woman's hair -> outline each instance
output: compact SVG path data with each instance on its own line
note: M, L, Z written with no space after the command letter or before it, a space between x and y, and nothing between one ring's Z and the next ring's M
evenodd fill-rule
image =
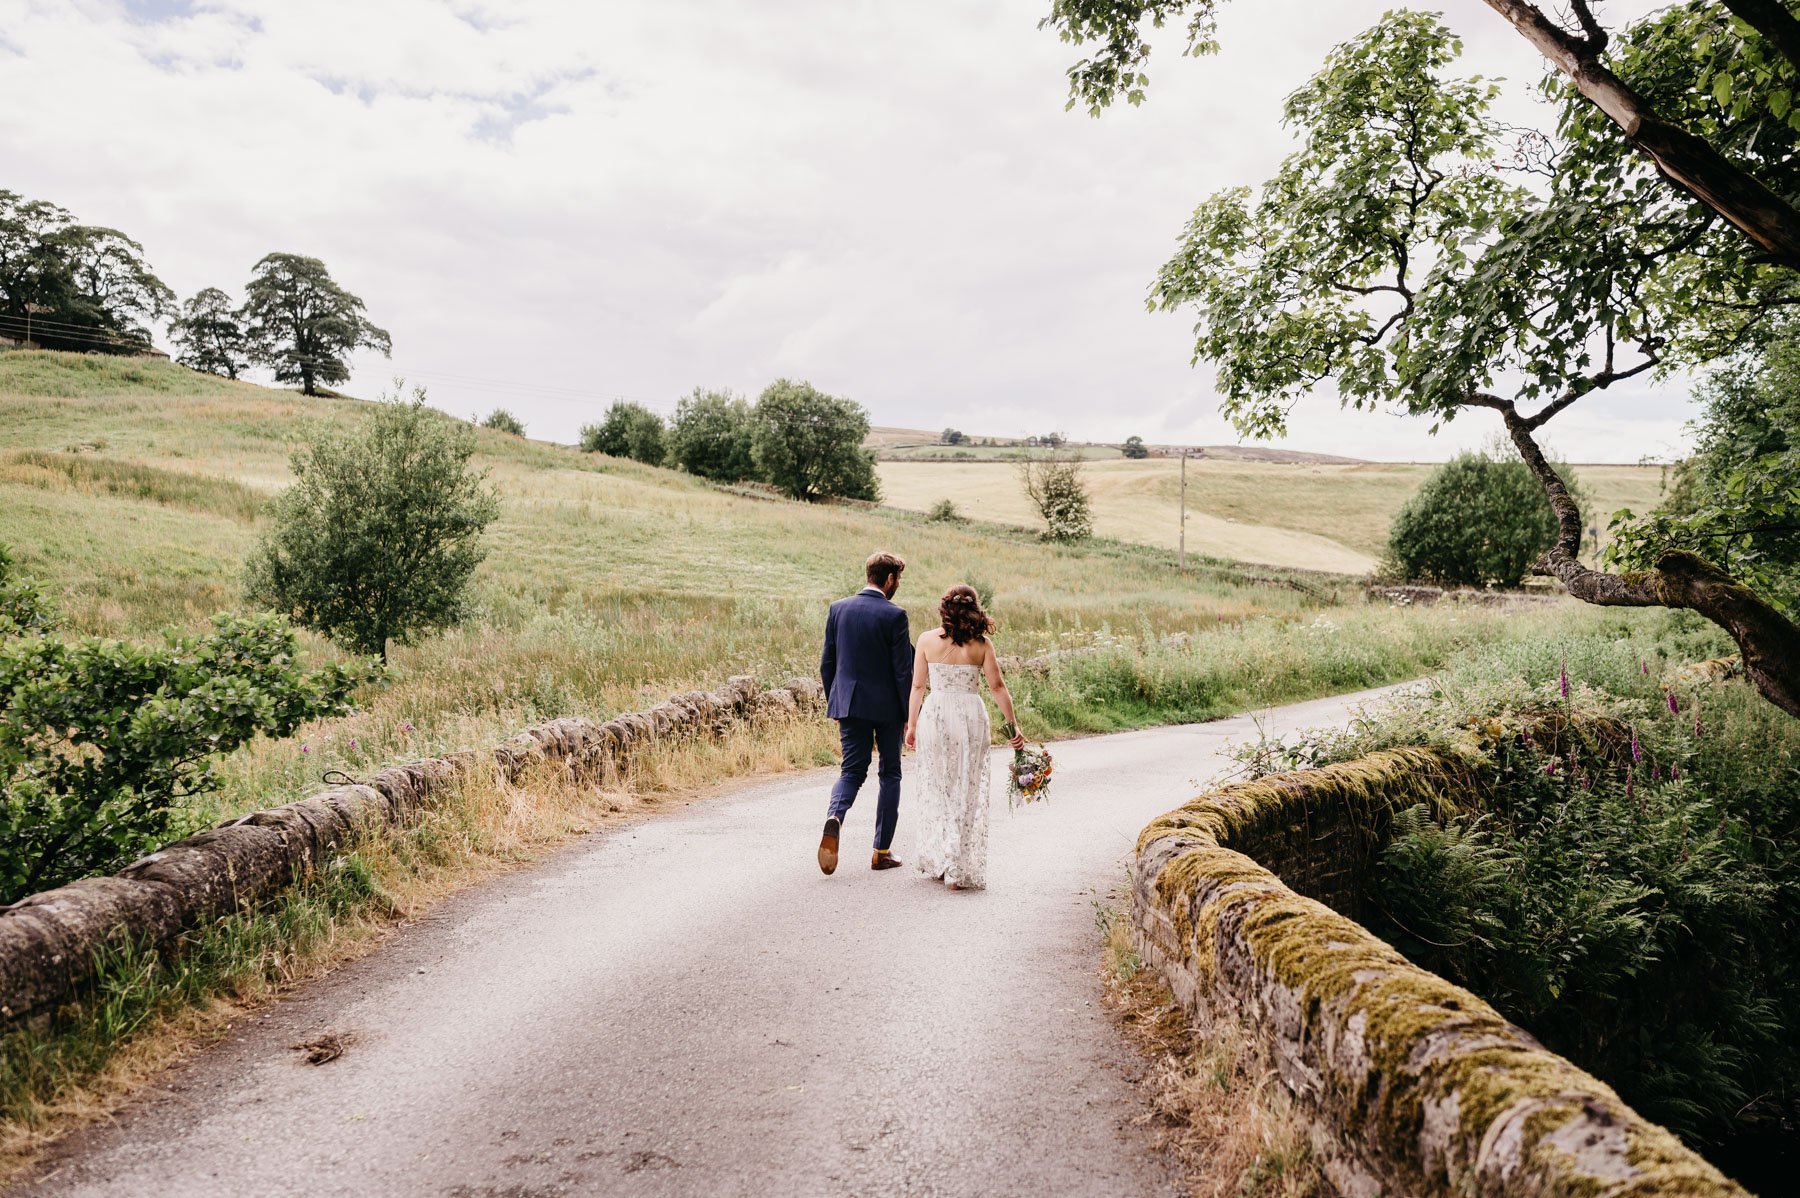
M960 584L951 587L942 598L939 609L943 630L956 646L986 637L994 628L993 622L981 606L977 593L969 586Z

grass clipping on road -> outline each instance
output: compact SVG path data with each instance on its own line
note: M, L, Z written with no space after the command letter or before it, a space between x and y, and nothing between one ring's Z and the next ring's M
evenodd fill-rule
M108 1116L145 1083L180 1059L224 1036L258 1007L294 984L322 975L378 946L394 925L416 918L437 901L503 871L533 863L541 853L569 839L710 791L722 779L771 774L816 764L834 754L833 729L823 721L805 719L737 728L718 741L650 747L613 786L600 787L575 783L559 765L547 764L510 785L496 774L469 778L433 797L417 823L368 840L267 908L231 915L184 934L178 953L141 945L109 955L84 999L58 1013L48 1027L20 1028L0 1037L0 1186L26 1169L52 1140L85 1122Z
M1316 1162L1304 1127L1276 1075L1265 1067L1238 1030L1227 1025L1201 1029L1144 962L1132 943L1129 920L1116 908L1096 903L1096 920L1102 940L1103 1003L1148 1066L1139 1083L1149 1108L1139 1119L1153 1129L1158 1145L1177 1161L1185 1188L1195 1198L1326 1198L1335 1194Z

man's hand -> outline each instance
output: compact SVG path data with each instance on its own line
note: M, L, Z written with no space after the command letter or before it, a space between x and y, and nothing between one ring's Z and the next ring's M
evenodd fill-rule
M904 743L907 748L916 751L917 747L916 740L916 729L913 724L909 723L905 726L904 735Z

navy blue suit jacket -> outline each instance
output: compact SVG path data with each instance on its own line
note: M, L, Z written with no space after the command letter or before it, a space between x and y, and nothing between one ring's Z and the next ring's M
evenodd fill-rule
M913 670L913 650L906 611L872 588L832 604L828 613L820 676L828 697L828 716L835 720L854 718L881 724L903 724L908 711Z

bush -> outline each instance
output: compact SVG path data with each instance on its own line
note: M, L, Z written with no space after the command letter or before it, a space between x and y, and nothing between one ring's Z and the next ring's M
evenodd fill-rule
M247 563L247 594L357 652L386 658L389 640L410 645L422 634L457 623L464 616L469 579L486 552L480 547L481 534L498 513L498 498L470 462L476 439L468 426L426 409L422 388L409 400L383 401L365 425L324 435L292 459L297 482L274 502L274 526Z
M963 518L952 500L945 498L936 502L929 510L927 514L927 520L934 522L953 523L962 522Z
M482 427L521 437L526 436L526 426L506 408L496 408L480 422Z
M698 388L678 403L667 437L668 461L700 477L730 483L756 477L752 453L754 418L749 402L726 391L705 391Z
M1079 457L1053 454L1027 456L1019 465L1021 483L1027 497L1046 523L1046 537L1052 541L1071 542L1085 539L1092 535L1091 502L1086 488Z
M835 497L874 501L880 498L874 454L863 446L870 428L867 412L853 401L821 393L808 383L780 379L764 390L756 404L752 454L760 479L778 487L794 498L812 500Z
M952 427L946 427L940 435L940 444L951 446L957 446L963 444L966 439L965 434Z
M0 694L8 695L0 729L0 904L97 873L111 872L193 828L188 802L213 786L212 762L257 735L286 736L304 721L346 711L352 689L371 674L361 667L334 666L310 673L297 668L294 632L279 618L238 619L220 616L206 636L169 637L163 645L146 647L93 638L70 642L57 635L49 611L30 584L16 577L4 549L0 551Z
M1498 459L1482 454L1464 453L1437 469L1394 517L1389 538L1389 554L1394 568L1408 579L1450 586L1517 586L1541 554L1555 541L1556 520L1538 482L1523 461L1514 458ZM1564 467L1561 471L1573 490L1575 483Z
M583 451L602 453L615 457L632 459L651 465L662 465L668 458L666 428L660 417L641 405L620 400L609 407L600 423L584 426L580 431L580 446Z
M1139 436L1134 435L1127 438L1120 448L1125 459L1138 460L1146 459L1149 455L1149 451L1143 439Z

